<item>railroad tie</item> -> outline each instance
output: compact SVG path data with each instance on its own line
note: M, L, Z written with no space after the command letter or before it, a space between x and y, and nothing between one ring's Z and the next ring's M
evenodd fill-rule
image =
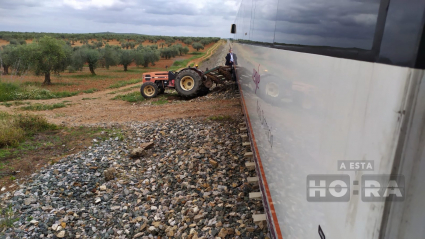
M250 147L251 146L250 142L243 142L242 145L244 147Z
M257 222L266 221L266 215L264 214L253 214L252 218L253 218L254 223Z
M247 177L247 182L251 184L254 184L258 183L258 179L259 181L258 177Z
M260 200L262 199L262 195L261 192L252 192L250 193L249 194L249 199Z
M245 165L248 170L255 170L255 163L253 162L246 162Z
M244 157L248 159L252 159L253 157L253 153L251 152L246 152L244 155Z

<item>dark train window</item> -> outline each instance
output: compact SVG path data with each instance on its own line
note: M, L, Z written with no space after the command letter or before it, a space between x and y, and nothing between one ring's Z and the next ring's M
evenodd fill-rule
M252 9L251 34L250 40L256 42L273 43L274 38L275 24L278 0L264 0L260 1L256 1Z
M380 0L318 0L314 1L306 0L279 0L276 19L274 42L283 45L322 46L344 48L355 48L367 50L372 49L373 42L380 4Z
M403 66L407 66L411 67L415 66L415 60L418 53L420 58L424 58L420 54L424 54L423 49L425 48L419 48L418 45L421 39L421 35L424 27L424 17L425 1L421 0L391 0L386 20L380 52L380 56L378 62ZM417 65L417 67L424 68L425 65ZM418 48L423 50L421 52Z

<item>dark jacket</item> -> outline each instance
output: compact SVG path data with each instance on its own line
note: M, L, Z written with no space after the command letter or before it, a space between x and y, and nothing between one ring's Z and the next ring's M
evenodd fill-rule
M230 61L231 58L230 53L228 53L225 58L226 60L226 61L225 65L228 66L232 65L232 63ZM237 57L235 53L233 53L233 58L235 66L236 65L238 65L237 62Z

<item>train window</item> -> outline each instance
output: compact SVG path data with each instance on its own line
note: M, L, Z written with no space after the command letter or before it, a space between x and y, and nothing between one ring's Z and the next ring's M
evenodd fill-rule
M424 20L423 16L425 7L425 1L421 0L411 0L407 1L403 0L391 0L387 15L385 27L380 52L379 62L404 66L414 66L414 62L417 54L422 58L423 51L418 51L418 41L420 41L424 25ZM419 65L416 67L424 68L425 65Z
M275 44L287 45L322 46L344 48L356 48L368 50L372 49L373 41L379 9L380 0L319 0L315 1L305 0L279 0L277 12L274 40Z
M250 40L256 42L273 43L275 27L275 23L278 0L264 0L262 1L256 1L252 9L253 15L252 13L253 19L251 23L251 35Z

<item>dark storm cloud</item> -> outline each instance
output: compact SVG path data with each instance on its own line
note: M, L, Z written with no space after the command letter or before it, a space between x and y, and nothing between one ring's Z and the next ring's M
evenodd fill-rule
M343 1L331 0L310 1L302 0L284 0L279 2L279 7L276 25L276 37L275 41L283 43L345 47L356 47L370 49L372 42L379 9L379 0L370 1L348 0Z

